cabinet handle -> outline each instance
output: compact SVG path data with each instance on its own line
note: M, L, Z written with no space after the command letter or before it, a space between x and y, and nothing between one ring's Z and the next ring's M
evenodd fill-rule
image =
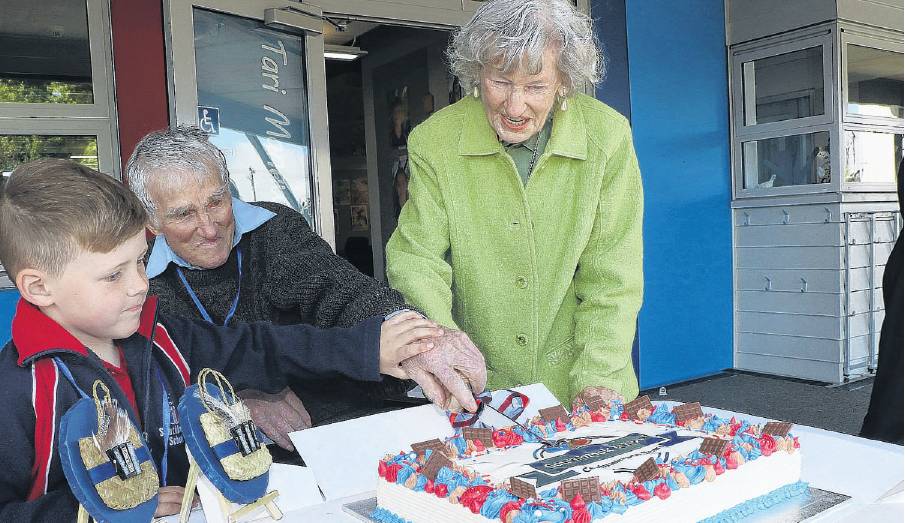
M807 280L804 278L800 278L801 284L801 291L802 293L807 292L807 288L808 284Z
M772 289L772 282L771 278L764 276L765 282L765 286L764 290L767 291L771 291Z
M783 214L783 218L782 223L785 224L789 224L791 220L790 219L790 214L784 209L782 210Z
M828 207L824 207L824 208L826 215L824 222L824 223L828 223L830 222L832 217L832 213L830 209Z

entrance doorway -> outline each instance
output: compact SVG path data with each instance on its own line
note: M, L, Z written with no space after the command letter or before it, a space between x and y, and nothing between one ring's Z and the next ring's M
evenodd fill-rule
M289 0L167 0L164 5L171 124L200 126L213 134L211 141L225 152L233 194L246 201L269 200L289 205L304 215L319 235L364 272L384 279L384 247L396 225L396 220L407 193L407 157L405 143L410 129L459 96L447 71L444 54L451 31L468 20L480 2L472 0L316 0L317 5ZM336 61L343 56L351 61Z
M407 198L408 173L406 140L411 129L426 119L433 113L461 96L449 73L444 56L450 33L443 30L352 22L345 32L325 35L326 48L346 52L345 58L356 57L353 62L327 58L326 68L336 250L364 273L384 279L384 248L396 225L399 213Z

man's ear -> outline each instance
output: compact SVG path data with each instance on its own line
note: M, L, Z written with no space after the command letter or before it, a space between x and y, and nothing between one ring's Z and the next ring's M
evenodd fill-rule
M22 297L27 301L39 307L51 306L54 302L52 290L49 285L49 279L47 274L43 271L31 268L27 268L19 271L15 278L15 283Z

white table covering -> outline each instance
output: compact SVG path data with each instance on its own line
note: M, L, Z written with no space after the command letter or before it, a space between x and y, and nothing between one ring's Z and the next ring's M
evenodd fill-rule
M795 425L791 431L799 438L802 454L802 480L817 488L849 495L852 499L810 520L815 521L850 521L859 523L874 522L902 522L904 514L902 485L905 472L905 458L903 447L810 427ZM343 510L342 506L351 501L373 497L374 493L370 491L286 513L280 523L340 522L351 523L361 521ZM705 412L711 412L725 418L735 417L747 419L754 423L763 423L766 419L745 414L704 407Z

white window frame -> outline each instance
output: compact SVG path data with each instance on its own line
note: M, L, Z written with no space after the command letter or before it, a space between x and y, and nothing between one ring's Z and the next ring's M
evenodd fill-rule
M263 20L266 9L281 9L294 3L280 0L166 0L164 4L164 20L168 75L168 91L170 102L170 125L197 125L197 80L195 76L193 9L198 8L251 19ZM312 182L313 229L335 249L335 231L332 195L332 172L329 150L329 133L327 128L326 77L323 52L324 46L322 34L298 28L291 31L302 35L305 46L305 78L307 95L310 163ZM319 6L304 4L304 9L316 16L322 14ZM299 19L308 22L312 16L296 14Z
M841 120L838 132L840 145L845 143L845 133L849 131L865 131L895 134L905 134L905 119L864 115L848 113L848 44L900 53L904 58L902 34L857 24L840 22L838 35L839 59L841 74L840 80L841 92L838 108ZM896 192L896 182L880 183L847 182L841 180L841 190L848 192ZM841 153L840 156L840 168L838 172L842 176Z
M92 77L92 87L94 102L90 104L22 103L0 103L0 134L7 135L41 134L66 135L92 134L98 137L98 161L100 170L121 180L115 102L110 12L108 0L82 0L86 2L87 10Z
M731 63L730 77L732 143L731 145L734 199L772 197L786 195L834 193L840 189L838 155L841 133L837 131L838 125L834 120L836 105L836 84L834 63L835 47L832 24L825 24L773 38L769 38L738 46L730 51ZM745 105L743 84L746 80L743 68L744 64L752 61L820 46L822 50L824 98L824 112L820 115L761 124L745 125ZM828 131L832 174L831 183L787 186L767 188L744 188L743 143L752 141L807 134Z
M109 0L83 0L86 4L92 80L93 104L19 103L0 103L0 135L33 135L56 136L88 135L95 136L97 140L98 162L99 170L121 181L121 169L115 104L111 24ZM0 264L0 289L13 287Z

